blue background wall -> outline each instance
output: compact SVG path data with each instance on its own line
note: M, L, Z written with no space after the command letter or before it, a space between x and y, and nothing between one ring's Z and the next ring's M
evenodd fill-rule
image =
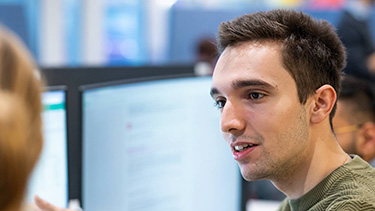
M171 12L170 37L171 38L170 45L169 55L171 63L189 63L195 61L195 50L198 40L205 37L211 37L215 38L216 36L219 24L224 21L228 21L238 16L248 13L258 11L254 9L244 10L208 10L193 8L182 8L174 7ZM335 26L337 25L341 14L341 10L305 10L303 11L319 19L325 19ZM375 36L375 17L373 14L371 24L374 36Z

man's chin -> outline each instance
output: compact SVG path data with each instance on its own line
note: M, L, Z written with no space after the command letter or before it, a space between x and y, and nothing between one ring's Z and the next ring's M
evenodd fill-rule
M243 178L247 181L251 181L266 180L268 179L266 175L265 174L261 174L254 171L249 170L245 170L241 168L241 174Z

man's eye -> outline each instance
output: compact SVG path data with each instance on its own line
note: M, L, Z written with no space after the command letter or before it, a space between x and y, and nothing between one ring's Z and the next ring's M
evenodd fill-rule
M222 109L224 106L226 101L224 100L216 100L215 105L218 109Z
M264 97L264 94L253 92L255 93L250 93L249 96L250 99L254 100L258 100Z

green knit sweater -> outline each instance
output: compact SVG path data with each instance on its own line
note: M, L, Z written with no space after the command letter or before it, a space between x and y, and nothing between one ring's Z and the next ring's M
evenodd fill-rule
M283 201L279 210L282 211L307 211L305 210L314 211L354 211L375 210L375 171L368 163L364 161L358 156L354 156L352 160L346 164L341 166L335 170L311 190L307 193L299 198L294 200L286 199Z

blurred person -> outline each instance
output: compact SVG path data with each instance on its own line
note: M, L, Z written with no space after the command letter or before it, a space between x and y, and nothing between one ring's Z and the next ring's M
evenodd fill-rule
M375 98L374 91L368 81L349 76L343 78L341 94L338 99L336 116L334 117L333 122L334 129L337 139L344 151L350 154L357 154L373 166L375 165Z
M195 73L198 75L212 75L218 56L218 53L214 38L210 38L206 37L208 38L201 38L198 42L196 48L196 56Z
M39 157L42 147L42 125L41 118L42 106L41 101L42 83L38 77L37 67L29 53L18 38L18 37L0 25L0 170L1 174L0 181L0 210L7 210L16 211L21 209L29 177Z
M338 25L337 30L340 38L347 49L347 65L344 70L347 74L351 75L375 82L375 39L374 34L371 33L370 23L371 19L371 14L373 14L375 0L348 0Z
M211 95L221 113L221 128L224 138L228 144L244 178L249 181L268 180L288 197L282 203L279 210L375 210L375 170L366 162L358 156L350 156L340 147L333 132L332 121L336 107L336 99L340 92L341 72L345 65L346 56L344 46L332 27L327 21L314 19L305 13L288 10L270 10L241 16L231 21L222 23L219 28L219 45L222 52L214 70Z

